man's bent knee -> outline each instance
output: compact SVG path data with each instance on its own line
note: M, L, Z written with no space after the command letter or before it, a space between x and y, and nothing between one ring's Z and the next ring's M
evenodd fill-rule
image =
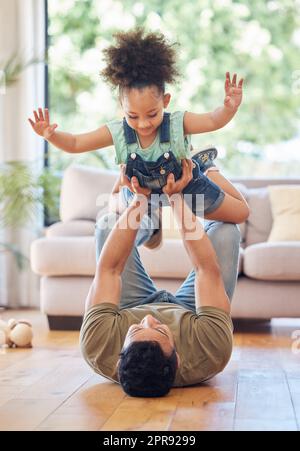
M224 233L224 240L228 240L234 243L236 242L240 243L241 239L241 234L239 226L237 224L229 223L224 223L224 229L222 229L222 233Z

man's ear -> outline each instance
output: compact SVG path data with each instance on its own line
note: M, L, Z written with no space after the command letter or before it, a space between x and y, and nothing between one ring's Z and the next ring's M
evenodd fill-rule
M163 105L164 103L164 108L168 108L167 107L169 104L171 98L171 94L170 93L166 93L165 95L164 93Z

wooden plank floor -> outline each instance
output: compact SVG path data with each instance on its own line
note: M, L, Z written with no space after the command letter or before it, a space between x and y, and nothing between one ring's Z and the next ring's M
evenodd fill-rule
M272 323L242 324L236 325L234 350L230 363L223 372L207 383L196 387L173 389L167 397L154 399L131 398L125 395L120 387L93 373L80 356L77 332L49 332L45 317L37 311L12 311L2 314L2 319L27 317L32 321L35 335L32 349L0 349L0 430L101 430L105 431L124 430L170 431L229 430L300 430L300 345L293 344L297 352L292 353L292 333L298 330L300 335L300 320L290 319L273 320Z

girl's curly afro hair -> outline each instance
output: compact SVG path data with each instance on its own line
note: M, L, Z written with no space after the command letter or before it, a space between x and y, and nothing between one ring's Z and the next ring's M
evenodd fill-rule
M146 86L155 85L158 87L160 92L165 93L165 83L170 83L175 82L180 73L176 67L176 51L174 47L179 43L169 44L163 34L159 32L150 32L146 35L144 30L141 26L126 32L117 32L113 35L116 39L116 45L110 46L103 51L105 61L107 65L100 73L104 81L108 83L113 88L119 87L120 95L124 88L142 88Z

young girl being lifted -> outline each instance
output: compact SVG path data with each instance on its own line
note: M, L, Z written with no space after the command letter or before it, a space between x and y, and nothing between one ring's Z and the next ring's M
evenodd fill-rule
M88 133L74 134L56 131L57 124L50 124L49 113L47 109L38 108L34 113L35 120L28 119L34 131L56 147L70 153L78 153L92 151L114 145L116 164L121 165L121 174L114 187L113 193L118 193L123 186L127 187L122 193L128 203L139 185L145 194L163 194L163 188L168 181L180 185L183 161L193 166L193 178L183 190L178 185L178 192L191 195L192 201L191 207L194 213L207 219L236 223L243 223L249 215L249 208L246 201L239 191L221 174L214 163L217 153L216 149L210 148L192 155L191 135L212 131L222 128L234 117L242 100L243 78L237 83L236 73L231 80L229 72L226 72L224 104L210 113L198 114L186 111L164 112L170 102L171 96L166 90L166 83L173 84L179 75L176 65L176 52L173 44L169 44L161 32L146 32L143 28L139 27L129 31L114 33L116 43L103 50L106 66L101 73L104 80L113 88L118 88L118 98L124 114L123 119L113 120ZM196 201L196 194L202 195L201 209Z

